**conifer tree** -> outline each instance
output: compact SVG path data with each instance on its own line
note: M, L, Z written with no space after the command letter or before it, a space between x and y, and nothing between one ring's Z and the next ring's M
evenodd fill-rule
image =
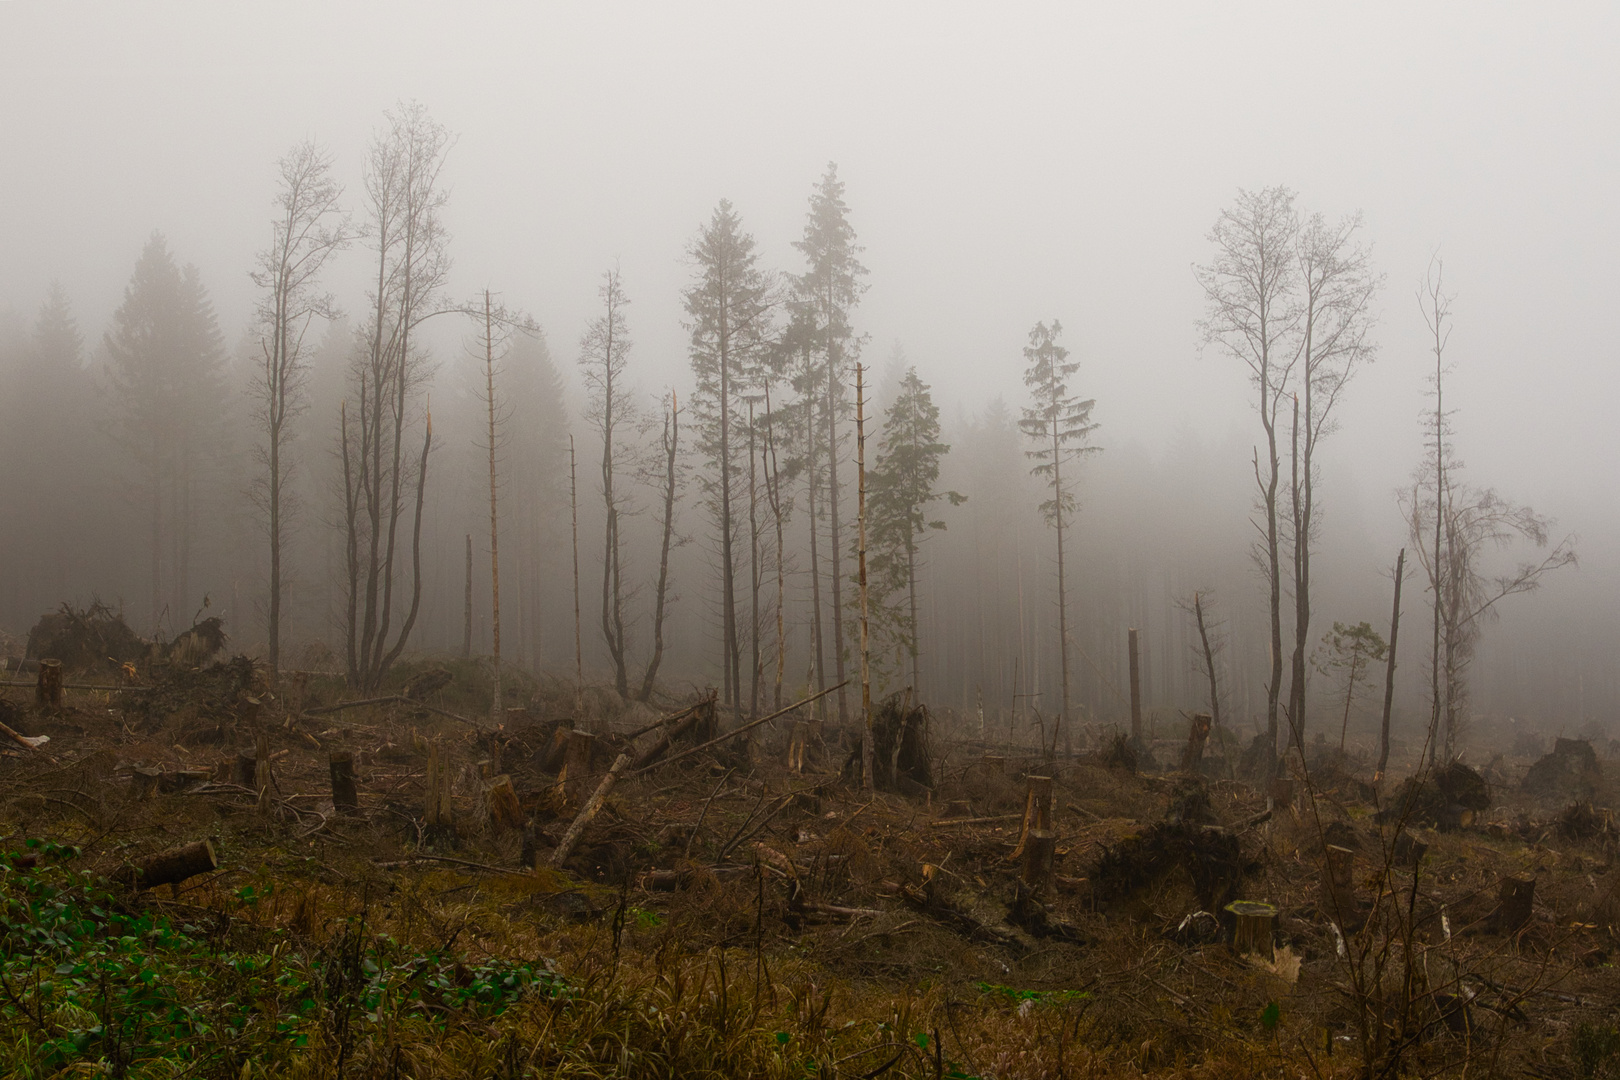
M741 707L741 640L738 626L736 593L738 522L733 506L744 473L736 456L742 448L736 412L755 365L769 339L772 297L769 279L758 266L754 238L743 231L740 218L728 200L722 200L690 250L697 278L685 294L692 364L697 383L692 405L699 427L698 446L710 466L701 480L717 531L716 542L720 564L723 687L725 700L737 712Z
M806 257L806 270L793 280L795 307L808 321L819 356L818 394L821 398L822 445L815 457L824 457L827 467L826 491L830 536L833 654L837 683L844 683L845 654L842 591L840 491L838 469L843 447L840 426L850 407L844 384L848 365L858 361L861 339L855 334L849 317L867 288L863 281L867 271L857 258L861 250L850 222L836 163L831 163L813 190L803 236L794 246ZM842 688L837 692L840 723L847 722L847 694Z
M1069 361L1069 351L1059 343L1062 327L1056 319L1049 325L1039 322L1029 333L1029 344L1023 349L1026 365L1024 380L1035 401L1024 409L1019 425L1036 447L1025 455L1036 462L1030 473L1044 480L1052 496L1039 507L1056 534L1061 690L1060 712L1051 737L1053 750L1069 718L1070 686L1065 537L1067 525L1079 506L1073 491L1076 482L1072 468L1080 457L1100 449L1086 444L1098 425L1090 419L1095 402L1070 393L1068 382L1079 370L1079 361Z
M917 585L920 546L929 532L947 528L943 520L929 518L931 504L944 500L957 507L967 500L960 492L937 490L942 460L951 447L940 441L939 411L928 388L912 365L900 381L899 393L886 412L880 455L868 479L868 496L870 587L878 632L886 637L889 649L909 660L912 691L921 695Z

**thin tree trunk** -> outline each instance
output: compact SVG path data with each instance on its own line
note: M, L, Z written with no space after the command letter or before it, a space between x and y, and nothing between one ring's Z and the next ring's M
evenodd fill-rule
M1434 594L1431 676L1431 719L1429 735L1429 764L1431 768L1436 764L1439 747L1441 709L1441 628L1445 569L1442 560L1442 540L1445 497L1443 439L1442 367L1437 334L1436 393L1436 476L1435 485L1436 497L1433 560L1430 571L1431 586Z
M664 445L666 470L660 555L660 571L655 596L655 607L653 629L653 648L637 698L644 702L649 700L654 687L664 648L663 628L669 577L669 557L673 533L673 518L676 490L676 469L678 442L678 400L672 390L670 408L665 427Z
M623 699L629 696L625 637L622 614L622 586L620 556L619 514L615 491L614 426L614 333L616 317L615 294L610 291L604 324L606 333L602 365L602 451L601 474L605 513L601 624L603 636L614 668L615 689ZM609 290L614 289L614 279L610 279Z
M840 688L837 693L840 727L847 725L847 713L843 618L841 586L841 550L839 492L837 469L838 455L836 413L836 384L837 376L836 349L829 339L827 354L828 376L826 406L829 459L828 463L830 516L832 616L834 639L833 644L835 675Z
M574 437L570 433L569 440L570 462L570 492L573 566L574 616L576 648L576 681L575 704L576 720L582 720L583 698L583 678L581 602L579 562L577 483L577 461Z
M720 304L718 335L719 353L719 407L720 419L719 446L721 485L723 663L725 694L735 717L740 713L740 651L736 620L734 539L731 503L730 408L730 331L727 306L723 297Z
M766 412L766 443L763 453L762 467L765 471L768 496L773 516L776 544L776 658L773 694L773 710L781 710L786 653L785 626L785 549L780 477L774 440L774 415L769 396L769 382L764 389Z
M855 366L856 382L856 399L858 507L858 572L860 615L860 645L863 733L862 737L863 787L869 791L874 787L874 734L871 704L869 661L868 590L866 556L866 482L864 444L864 391L862 366L858 362Z
M1200 637L1200 642L1205 664L1209 687L1212 730L1219 732L1221 727L1221 714L1217 678L1212 649L1208 634L1201 603L1201 594L1194 592L1195 616Z
M485 289L486 353L486 395L488 411L488 434L492 611L492 665L493 687L491 712L493 721L498 724L504 719L501 663L501 625L498 535L498 499L496 437L496 403L493 362L493 324L490 292Z
M1060 653L1061 699L1059 714L1054 729L1048 755L1055 755L1060 730L1066 734L1069 711L1070 687L1066 590L1065 527L1063 492L1061 476L1061 445L1058 421L1054 417L1053 428L1053 481L1056 512L1058 595L1060 630Z
M759 564L760 549L757 509L755 444L756 440L754 407L750 400L748 434L749 484L750 581L751 591L751 638L750 718L759 716L759 699L762 662L759 640L761 628L760 609L760 593L762 585Z
M817 450L818 439L815 427L815 402L817 395L813 387L805 396L806 423L807 489L812 596L812 641L816 687L818 692L827 690L823 625L821 575L818 548L818 536L819 526L816 501L818 478ZM826 714L826 701L824 695L815 702L816 714L824 723ZM806 369L810 366L807 352Z
M1299 400L1297 394L1293 396L1291 439L1290 509L1293 538L1293 565L1295 616L1295 638L1291 657L1289 699L1287 714L1295 743L1303 759L1305 751L1304 742L1305 652L1308 629L1308 584L1305 578L1305 555L1308 544L1308 524L1302 515L1303 511L1299 445Z
M1383 724L1379 731L1379 768L1374 778L1375 785L1383 780L1383 773L1390 763L1390 710L1395 702L1395 642L1400 640L1401 626L1401 582L1406 578L1406 548L1401 546L1401 553L1395 560L1395 603L1390 611L1390 645L1383 669Z
M464 631L462 649L462 657L466 659L471 657L473 629L473 550L471 533L467 533L465 541Z

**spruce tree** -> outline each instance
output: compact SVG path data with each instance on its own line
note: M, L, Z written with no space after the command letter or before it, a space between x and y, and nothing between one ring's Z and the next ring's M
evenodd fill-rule
M942 460L951 447L940 441L939 409L913 366L906 369L896 397L885 415L880 456L868 479L869 555L870 589L878 633L886 640L887 651L898 660L909 658L912 691L921 695L917 583L920 545L929 532L947 528L943 520L929 518L930 507L943 499L956 507L967 500L960 492L937 490Z

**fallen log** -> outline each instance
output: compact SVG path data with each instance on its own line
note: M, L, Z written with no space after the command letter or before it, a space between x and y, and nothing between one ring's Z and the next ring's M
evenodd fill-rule
M722 735L640 769L633 771L638 772L669 764L729 740L765 723L778 718L815 701L847 685L848 679L773 713L750 722Z
M22 735L3 723L0 723L0 735L6 736L25 748L36 749L49 741L49 736L26 736Z
M552 857L552 866L560 868L572 852L585 828L601 808L621 772L625 770L631 760L629 755L621 753L563 836Z
M205 839L163 851L122 867L111 875L112 880L141 889L167 884L178 884L198 875L218 869L218 860L211 841Z
M1024 815L1019 813L983 817L944 819L933 821L928 824L933 828L945 828L1000 823L1021 819Z

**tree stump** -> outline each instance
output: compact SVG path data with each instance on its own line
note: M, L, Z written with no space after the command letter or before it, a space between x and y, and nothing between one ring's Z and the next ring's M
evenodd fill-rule
M1026 801L1020 831L1020 838L1010 858L1016 859L1024 853L1028 838L1032 830L1051 830L1052 778L1048 776L1031 775L1027 777Z
M1351 849L1329 844L1326 849L1321 886L1320 906L1322 911L1334 923L1343 929L1349 929L1359 915L1355 896L1353 866L1354 853Z
M62 708L62 668L61 661L56 659L41 659L36 684L36 704L41 707L55 710Z
M559 774L564 766L569 737L574 728L575 720L564 718L553 731L541 764L543 773Z
M358 797L353 755L346 751L334 751L329 754L329 772L334 809L339 813L348 814L358 811Z
M219 862L211 842L206 839L157 853L114 871L113 880L142 889L165 884L178 884L198 875L216 870Z
M570 733L567 746L565 763L559 781L565 800L572 805L581 806L590 793L588 785L591 772L591 761L595 736L587 732L576 730Z
M450 770L442 760L440 741L436 740L429 744L424 813L424 838L431 844L453 842L456 834L450 795Z
M509 775L503 775L493 778L485 788L485 801L492 830L498 834L523 828L525 820L520 801Z
M984 771L987 775L1002 775L1005 770L1005 758L1000 756L987 754L982 758L982 764Z
M1182 757L1181 768L1186 771L1195 773L1199 772L1212 722L1212 716L1208 713L1197 713L1192 717L1187 744Z
M131 796L136 799L147 799L156 792L162 775L161 770L155 767L136 767L131 770L130 776Z
M797 775L802 774L806 747L808 736L808 723L801 721L795 721L791 728L787 765L789 771Z
M1497 906L1490 919L1492 929L1499 933L1515 933L1529 922L1532 914L1536 881L1532 878L1506 877L1501 880Z
M1288 808L1293 805L1294 797L1294 781L1288 777L1274 777L1268 785L1268 797L1273 808Z
M255 755L239 751L232 762L230 779L233 784L256 791L256 768L257 760Z
M1418 865L1426 854L1429 844L1408 832L1403 831L1395 837L1392 853L1396 864L1405 867Z
M1274 959L1273 928L1278 909L1267 903L1239 900L1226 905L1225 910L1234 916L1236 920L1233 933L1233 950L1239 956L1256 955L1268 961Z
M1057 835L1048 829L1031 829L1028 834L1023 854L1022 880L1034 894L1042 890L1053 872Z

